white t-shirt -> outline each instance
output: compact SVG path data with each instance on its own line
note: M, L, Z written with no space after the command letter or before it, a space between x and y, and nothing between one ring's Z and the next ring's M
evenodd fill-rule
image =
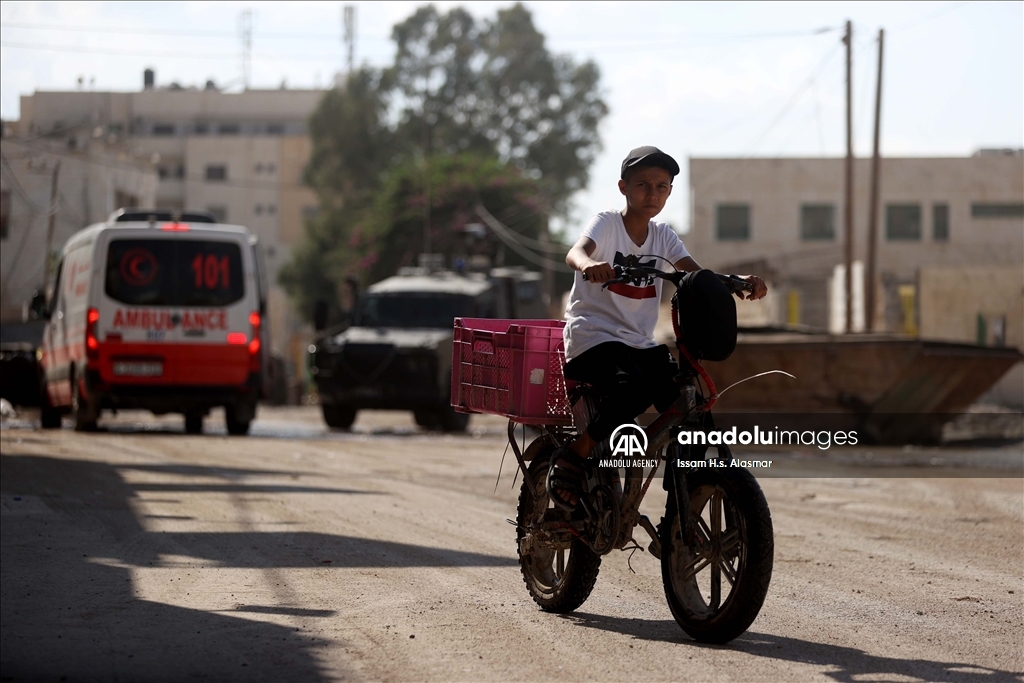
M653 336L658 317L663 279L649 278L639 286L619 282L607 287L584 280L582 272L576 271L565 315L566 323L563 333L567 360L575 358L587 350L607 341L619 341L636 348L650 348L656 346ZM621 215L618 211L598 212L581 235L591 239L597 245L590 258L614 265L624 263L627 256L639 256L641 264L667 271L672 270L672 265L689 254L683 243L668 224L650 221L646 242L638 247L627 234Z

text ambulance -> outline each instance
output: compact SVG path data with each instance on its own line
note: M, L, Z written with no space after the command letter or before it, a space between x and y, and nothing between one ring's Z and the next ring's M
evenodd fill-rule
M93 225L73 235L64 247L46 312L47 323L39 356L42 378L42 427L59 428L62 413L70 413L78 430L93 429L103 409L142 408L158 413L183 412L186 432L201 433L203 419L213 407L223 406L229 434L247 434L261 390L263 359L266 351L265 286L256 240L244 227L216 224L212 216L202 213L173 215L165 210L118 210L106 223Z

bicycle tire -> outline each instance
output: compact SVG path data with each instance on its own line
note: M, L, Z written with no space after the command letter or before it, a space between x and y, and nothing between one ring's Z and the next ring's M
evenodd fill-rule
M550 446L538 452L530 463L528 471L535 485L535 490L532 496L526 481L522 484L517 511L517 553L523 579L534 602L544 611L563 614L571 612L580 607L588 598L596 584L602 557L597 555L578 537L573 537L569 549L553 550L533 548L524 555L523 540L528 529L552 506L545 489L545 480L554 446ZM563 553L560 561L558 553Z
M684 544L675 494L670 493L665 516L660 526L663 586L671 612L683 631L699 642L721 644L731 641L746 631L756 618L766 598L772 574L774 553L773 527L767 502L757 480L744 468L730 468L723 470L694 469L686 471L692 524L705 549L695 552ZM716 522L704 520L714 515L715 493L721 501L716 534ZM722 577L731 584L727 595L722 596ZM714 575L718 565L718 600L714 595ZM726 566L732 570L735 580L730 580ZM702 578L700 573L705 570L710 574ZM702 571L700 562L708 560ZM739 542L731 544L734 534Z

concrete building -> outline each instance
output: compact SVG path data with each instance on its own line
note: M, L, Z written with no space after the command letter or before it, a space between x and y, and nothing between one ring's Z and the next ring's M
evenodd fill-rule
M67 137L100 135L127 145L130 149L155 160L159 181L153 204L159 208L206 209L225 222L243 225L258 235L264 248L271 285L269 312L272 351L288 360L293 370L304 367L305 329L276 280L280 269L289 259L291 249L303 234L304 218L316 212L318 203L313 192L302 184L302 176L311 148L306 122L324 92L319 90L248 90L238 93L219 92L210 82L205 88L155 87L153 72L146 70L143 91L130 93L74 91L68 92L39 92L21 97L21 120L15 123L17 135Z
M925 338L1024 348L1024 150L984 150L965 158L884 158L880 165L880 197L877 227L876 303L873 311L864 311L871 159L855 160L853 217L854 267L853 301L855 329L861 329L871 314L875 330L914 335ZM691 191L691 230L684 240L701 265L722 271L762 273L772 284L771 295L759 305L741 307L749 324L800 325L826 330L845 318L843 158L739 159L692 158L689 163ZM1014 404L1024 402L1024 367L1019 366L1004 379Z
M103 220L118 207L152 204L156 198L158 179L156 168L148 158L126 153L121 149L109 147L102 139L76 141L72 147L64 140L24 140L6 136L0 143L2 150L2 175L0 181L0 322L9 325L21 322L34 293L43 290L46 278L47 246L49 241L51 281L56 265L56 256L69 237L87 224Z

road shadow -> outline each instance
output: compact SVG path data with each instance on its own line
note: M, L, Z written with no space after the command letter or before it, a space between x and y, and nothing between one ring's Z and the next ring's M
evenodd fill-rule
M513 566L515 559L349 536L303 532L153 532L146 529L133 508L140 490L290 494L295 493L362 494L366 491L292 485L246 484L246 477L267 477L268 471L155 465L141 467L182 477L221 477L222 484L131 485L118 469L106 463L4 452L0 457L0 491L3 495L3 522L0 526L0 587L0 677L4 680L177 681L191 679L211 680L328 681L317 651L336 646L309 634L319 620L338 618L331 609L307 609L291 604L234 605L226 609L194 609L141 599L133 589L137 568L165 568L169 580L198 566L231 568ZM355 672L334 669L330 674L354 679ZM256 620L276 615L289 625ZM199 599L183 595L173 601L186 604ZM231 588L214 586L214 594ZM163 515L170 519L189 515Z
M973 664L937 661L915 658L894 658L869 654L860 649L770 634L748 632L726 645L709 645L698 643L688 637L674 620L656 620L637 618L624 618L578 612L562 617L576 625L628 635L637 639L677 644L692 647L742 652L755 656L822 667L820 673L839 683L892 680L897 676L904 676L933 683L993 683L1024 681L1022 673Z

